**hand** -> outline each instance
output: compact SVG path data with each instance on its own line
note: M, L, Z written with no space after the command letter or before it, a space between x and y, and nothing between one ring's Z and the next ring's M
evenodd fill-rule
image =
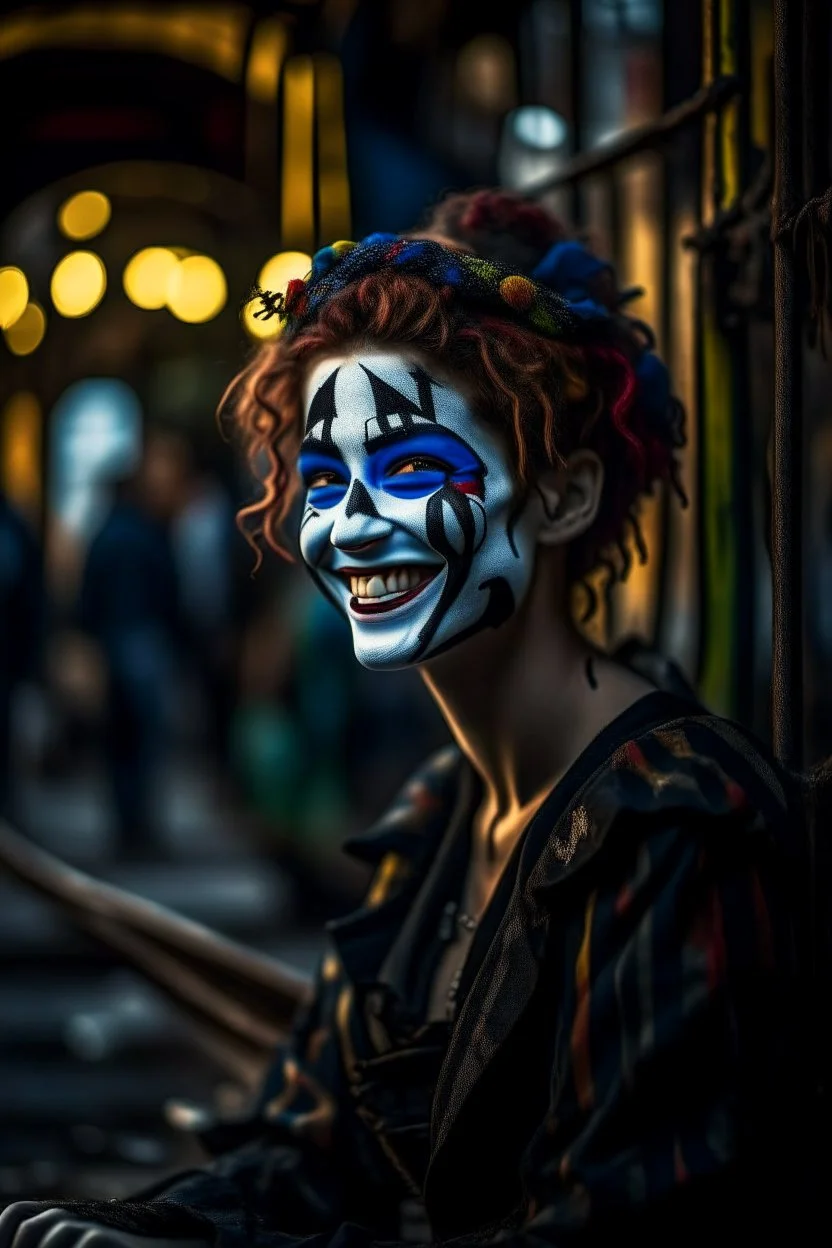
M132 1234L90 1221L78 1219L65 1209L51 1208L43 1211L41 1204L21 1200L9 1206L0 1215L0 1248L94 1248L186 1248L207 1248L203 1240L159 1238Z

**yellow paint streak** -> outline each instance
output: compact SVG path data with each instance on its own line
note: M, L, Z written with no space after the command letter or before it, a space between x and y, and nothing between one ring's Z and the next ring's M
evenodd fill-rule
M3 410L0 425L0 482L7 497L31 518L35 518L39 512L42 494L41 457L43 419L41 406L36 394L26 391L18 391L9 398Z
M328 54L320 54L315 57L315 85L317 125L318 187L319 238L322 244L349 237L351 230L351 210L347 158L347 144L343 100L343 77L340 63L336 57Z
M314 74L312 57L303 55L292 57L286 64L284 74L282 182L281 191L281 240L283 248L297 248L304 251L314 251L315 241L313 141L314 99Z
M651 153L631 162L620 178L622 215L627 224L623 244L622 267L626 283L640 284L646 289L644 295L627 307L629 312L644 320L659 333L662 322L662 236L656 224L660 218L663 177L660 161ZM627 579L615 588L613 598L612 643L634 634L649 640L653 638L659 598L659 576L663 539L661 487L657 486L655 496L641 498L636 511L648 554L648 561L642 565L629 532L627 536L633 551L633 563ZM660 354L664 344L657 342Z
M722 208L734 203L740 193L739 111L740 101L737 97L727 103L722 111L720 123L722 178ZM737 60L735 44L736 20L736 0L720 0L720 73L727 75L737 72Z
M279 18L272 17L258 23L253 36L246 71L246 89L250 98L262 104L276 106L281 69L286 56L288 39L285 26Z

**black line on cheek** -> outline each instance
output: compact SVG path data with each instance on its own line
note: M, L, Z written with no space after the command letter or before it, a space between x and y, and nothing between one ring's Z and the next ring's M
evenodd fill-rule
M508 583L502 576L488 580L479 586L480 590L489 589L489 599L484 612L478 621L466 629L450 638L432 651L429 657L434 658L486 628L498 628L509 619L515 609L515 599Z
M345 514L347 518L357 515L363 515L372 518L378 518L379 514L368 491L361 481L356 479L353 484L346 503Z
M320 513L314 509L310 504L302 518L299 528L299 532L302 532L307 522L313 518L317 518Z
M514 531L525 507L528 497L528 491L523 491L517 498L509 516L507 524L507 535L511 550L515 558L519 558L519 552L514 539Z
M419 659L428 647L445 613L455 600L470 573L473 560L476 529L473 513L468 499L451 485L446 485L429 498L426 511L426 531L429 544L445 561L447 569L446 581L437 604L419 635L419 645L413 659ZM447 502L459 523L463 536L463 550L459 554L447 538L443 514L443 502Z

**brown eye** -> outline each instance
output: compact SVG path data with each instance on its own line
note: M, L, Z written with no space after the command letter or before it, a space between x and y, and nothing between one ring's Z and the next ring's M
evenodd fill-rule
M402 461L393 467L388 475L392 476L407 473L412 473L424 471L445 472L449 471L448 466L437 460L425 457L415 457Z
M327 471L319 471L310 477L306 484L307 489L319 488L331 484L337 479L335 473Z

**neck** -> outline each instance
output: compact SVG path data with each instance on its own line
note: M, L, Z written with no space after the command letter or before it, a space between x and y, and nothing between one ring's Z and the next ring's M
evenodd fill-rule
M542 557L529 594L520 609L501 629L481 633L419 668L453 736L483 782L485 796L477 818L495 853L496 841L507 838L526 821L595 735L619 712L653 687L598 652L580 635L571 620L562 563ZM589 659L592 663L595 688L586 673ZM501 837L499 828L509 830Z

